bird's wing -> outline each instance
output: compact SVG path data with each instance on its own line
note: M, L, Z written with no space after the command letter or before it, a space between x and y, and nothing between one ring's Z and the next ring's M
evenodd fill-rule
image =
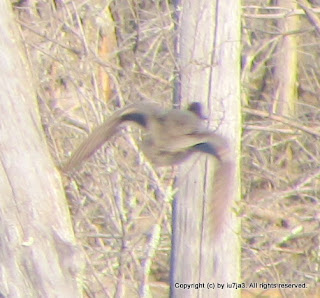
M216 240L220 236L225 226L227 218L227 215L230 211L232 200L232 195L234 192L234 188L233 183L235 179L235 166L233 162L229 161L225 161L216 164L214 171L210 193L208 212L210 223L210 227Z
M119 127L124 123L128 122L132 122L137 124L141 127L147 129L149 124L149 119L153 116L163 111L158 105L150 103L139 103L133 104L126 107L117 111L110 117L101 125L95 129L93 131L86 140L84 140L80 146L76 150L66 164L62 167L62 171L67 172L78 166L81 163L88 158L97 150L117 132Z
M190 148L190 152L198 152L207 154L215 158L217 162L214 165L214 170L212 178L211 188L207 207L207 216L210 222L210 227L209 232L214 234L215 240L220 235L225 225L226 216L232 201L233 186L235 171L235 165L232 159L230 150L227 139L211 131L210 136L202 136L199 140L200 142Z
M232 201L233 188L233 183L235 180L235 165L232 159L231 153L227 139L215 133L212 133L210 138L208 138L207 142L197 146L197 150L214 156L217 160L214 166L214 171L212 179L208 209L209 216L207 217L210 219L212 232L216 238L221 234L226 220L226 216Z

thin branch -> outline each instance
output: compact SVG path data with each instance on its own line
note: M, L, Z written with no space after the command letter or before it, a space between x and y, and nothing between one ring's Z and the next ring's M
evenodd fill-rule
M298 122L279 115L270 112L266 112L248 108L243 108L242 111L246 113L264 118L268 118L271 120L277 121L290 126L314 136L319 137L320 137L320 132L317 132L316 130L309 127L305 126Z
M318 17L314 11L311 7L309 3L305 0L299 0L298 3L304 11L311 24L314 26L318 34L319 36L320 34L320 21Z

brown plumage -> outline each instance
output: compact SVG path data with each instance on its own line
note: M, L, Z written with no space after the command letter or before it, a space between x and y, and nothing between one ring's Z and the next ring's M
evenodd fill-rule
M218 162L215 168L212 195L212 213L214 234L220 233L224 217L230 201L230 190L233 179L233 164L231 161L228 143L226 139L207 129L203 123L202 107L200 103L192 103L187 110L180 110L176 109L164 110L156 104L141 102L126 107L117 111L99 127L95 129L73 154L69 160L62 169L65 172L69 171L78 166L89 157L116 133L123 124L132 123L136 124L141 128L145 130L146 134L141 144L141 149L147 158L156 166L166 166L178 164L186 159L195 152L202 152L214 157Z

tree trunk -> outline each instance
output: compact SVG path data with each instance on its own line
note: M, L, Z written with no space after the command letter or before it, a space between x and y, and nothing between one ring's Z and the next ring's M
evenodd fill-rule
M274 74L275 84L274 95L275 101L274 112L275 112L284 116L294 116L296 110L297 98L297 67L298 69L297 60L297 39L296 34L291 34L298 31L299 27L299 17L295 16L289 16L279 20L278 23L279 32L283 34L282 38L278 44L274 64ZM293 10L297 9L296 1L278 0L277 3L279 7L283 7L289 10Z
M0 260L0 297L81 297L77 277L81 264L81 254L76 246L66 200L64 196L59 174L55 171L53 163L50 157L41 126L35 95L23 48L17 31L9 1L4 0L0 2L0 50L1 56L0 93L0 191L1 196L0 205L0 218L1 226L0 241L1 245Z
M233 159L237 166L236 173L233 178L235 182L232 195L234 201L240 200L239 167L241 120L240 111L240 1L236 0L228 1L182 0L180 4L178 41L178 55L180 71L180 96L183 104L193 101L199 101L205 106L211 128L229 140ZM173 246L171 270L171 293L173 297L219 297L237 297L241 291L226 287L227 283L240 282L240 245L237 233L239 232L239 220L229 212L227 228L216 243L208 231L208 222L213 219L207 216L205 203L207 194L210 194L212 172L215 165L204 157L198 161L196 157L180 167L180 174L177 180L179 191L174 204L173 219ZM195 286L196 283L204 284L205 289L189 289L185 290L178 288L179 284L187 284ZM223 289L218 289L218 283ZM207 289L208 285L213 288Z

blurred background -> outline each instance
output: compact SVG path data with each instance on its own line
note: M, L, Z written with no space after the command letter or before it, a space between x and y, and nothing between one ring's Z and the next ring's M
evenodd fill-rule
M242 277L244 282L270 282L307 283L309 289L299 291L299 297L315 297L319 295L320 257L319 229L320 215L319 184L320 90L320 9L318 1L248 1L242 1L242 71L241 75L243 118L242 153L242 201L234 211L242 220ZM73 151L94 127L98 125L116 109L133 102L144 100L155 102L167 108L172 107L176 65L174 50L175 31L174 6L170 0L112 0L68 1L22 0L12 2L17 18L32 71L44 128L53 158L58 166L65 162ZM77 240L82 245L86 258L84 286L87 297L111 297L123 287L136 298L143 278L147 275L155 297L168 297L171 239L171 202L175 192L173 184L175 168L154 169L140 153L135 140L140 138L139 130L128 128L130 134L120 133L76 172L63 178ZM293 297L289 289L263 292L266 297ZM155 242L153 227L155 223L161 223L161 238ZM147 260L152 262L151 271L144 271ZM243 297L255 297L256 293L243 292Z

